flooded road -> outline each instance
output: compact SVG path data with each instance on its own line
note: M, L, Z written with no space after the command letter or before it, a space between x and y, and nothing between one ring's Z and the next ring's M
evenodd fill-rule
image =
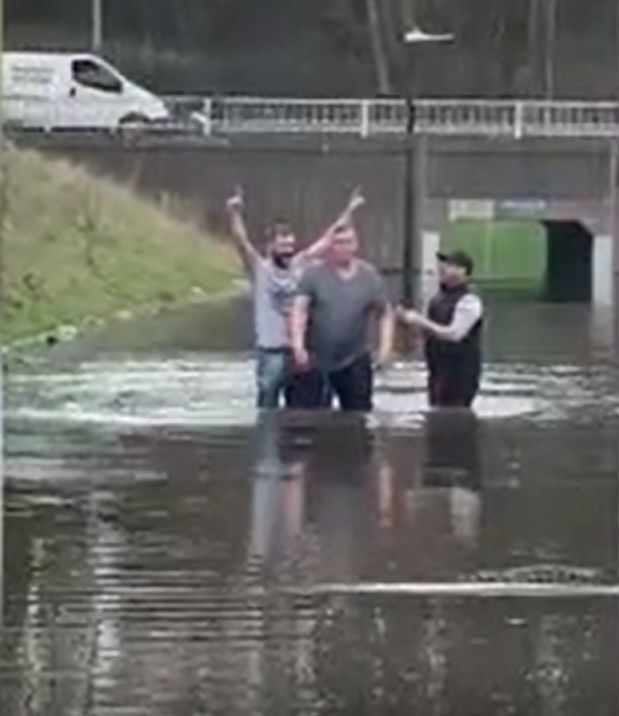
M425 411L422 366L411 357L380 377L376 411L367 422L335 415L255 415L251 366L247 345L248 325L233 305L207 314L201 309L118 327L110 334L58 350L7 376L7 492L4 626L0 667L0 713L12 716L153 716L359 714L531 714L604 716L617 713L616 657L619 646L618 600L617 390L611 316L579 307L499 304L491 310L486 373L475 416Z

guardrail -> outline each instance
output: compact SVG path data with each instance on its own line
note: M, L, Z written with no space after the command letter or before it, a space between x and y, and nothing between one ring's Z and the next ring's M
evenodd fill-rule
M403 99L357 100L298 99L176 96L163 98L171 117L158 116L150 125L151 131L176 132L207 136L261 135L344 135L364 137L398 136L404 134L406 123L406 105ZM516 137L619 138L619 103L447 99L437 100L419 99L416 103L416 131L421 134L444 136ZM54 102L37 99L4 97L4 120L13 127L53 131L58 129L109 130L122 124L121 118L141 117L141 121L149 116L139 103L133 106L130 99L90 100L81 104L69 99Z
M527 136L550 137L619 137L619 103L555 102L545 101L427 100L416 100L416 131L423 134L457 136L499 136L520 138ZM364 137L403 134L406 126L406 106L404 100L336 100L223 98L208 101L213 131L227 135L240 134L350 134Z

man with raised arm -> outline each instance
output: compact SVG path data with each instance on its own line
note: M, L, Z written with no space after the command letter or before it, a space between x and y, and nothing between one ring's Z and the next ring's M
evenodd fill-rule
M292 387L294 376L290 343L290 312L302 273L315 259L319 259L329 247L337 227L349 224L355 211L362 205L363 199L358 191L353 192L344 211L319 239L304 250L298 251L295 236L290 226L283 222L276 223L269 233L268 242L264 254L260 253L250 241L243 214L244 203L242 193L238 190L227 202L231 233L252 285L253 309L256 355L257 408L262 409L273 409L279 407L282 395L288 407L296 407Z

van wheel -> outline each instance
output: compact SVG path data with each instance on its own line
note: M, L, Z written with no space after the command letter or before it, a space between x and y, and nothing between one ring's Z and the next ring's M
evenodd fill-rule
M137 113L129 113L121 118L118 124L120 128L124 128L128 125L135 124L141 124L143 125L148 124L149 120L147 116Z
M143 134L148 125L149 121L146 116L135 113L130 113L120 119L116 128L116 136L117 136L124 140L129 140L136 139Z

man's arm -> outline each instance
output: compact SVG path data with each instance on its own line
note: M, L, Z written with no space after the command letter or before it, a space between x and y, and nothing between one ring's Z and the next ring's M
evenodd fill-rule
M257 251L250 241L243 215L243 199L239 191L227 201L227 209L229 217L230 232L242 262L248 274L253 274L257 263L260 257Z
M374 303L375 312L378 318L378 333L377 362L379 366L385 365L389 360L393 350L394 334L394 313L392 305L389 299L385 285L377 270L375 273L375 291L376 295Z
M459 300L455 310L452 322L446 326L435 323L416 311L412 311L402 314L403 320L411 325L415 325L430 333L440 339L456 343L462 341L469 333L477 321L482 317L483 307L480 299L471 293Z
M378 360L379 364L383 364L388 361L393 350L394 332L394 314L391 304L387 303L380 314L378 330Z
M323 254L328 250L332 242L334 234L340 227L349 225L352 222L355 212L366 202L359 189L355 189L351 195L345 208L337 218L323 233L318 240L317 240L297 255L298 260L305 261L320 257Z
M300 367L305 367L309 359L306 349L306 334L308 321L309 303L310 300L308 294L300 293L294 299L289 317L290 343L295 362Z

